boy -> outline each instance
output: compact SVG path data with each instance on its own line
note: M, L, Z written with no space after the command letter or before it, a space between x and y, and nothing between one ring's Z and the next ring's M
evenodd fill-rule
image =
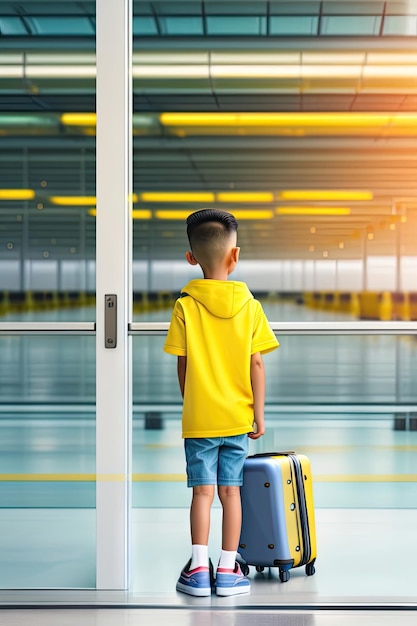
M181 573L176 586L177 590L195 596L207 596L211 594L211 585L208 549L210 514L216 484L223 512L222 535L222 549L215 580L215 593L221 597L250 593L250 583L240 570L236 557L241 528L241 509L240 490L243 480L243 466L248 450L248 438L257 439L265 433L264 416L265 376L261 354L271 351L279 345L270 327L259 302L254 299L245 283L227 280L238 262L239 250L237 246L237 221L231 214L220 210L204 209L191 214L187 220L187 232L191 250L186 253L187 262L201 267L205 279L192 280L181 290L181 296L175 304L164 350L178 357L178 378L183 401L182 430L186 460L188 486L193 488L190 516L192 557Z

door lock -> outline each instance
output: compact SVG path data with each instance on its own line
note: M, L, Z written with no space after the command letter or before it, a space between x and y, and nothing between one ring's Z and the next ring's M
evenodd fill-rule
M105 294L105 348L109 348L111 349L116 348L117 344L117 295L113 294Z

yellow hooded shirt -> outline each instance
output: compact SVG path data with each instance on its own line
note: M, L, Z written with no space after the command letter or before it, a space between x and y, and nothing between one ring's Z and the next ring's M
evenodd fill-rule
M244 282L203 279L197 279L189 282L181 291L181 296L175 303L169 330L163 351L174 355L187 357L182 423L182 438L206 438L238 435L251 432L253 423L253 395L250 376L251 355L258 352L265 354L280 346L261 307Z

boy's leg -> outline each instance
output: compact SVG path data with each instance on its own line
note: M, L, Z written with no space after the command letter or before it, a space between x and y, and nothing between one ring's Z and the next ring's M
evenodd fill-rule
M192 556L182 571L176 585L176 590L195 596L206 596L211 595L211 581L208 552L208 542L210 526L210 518L211 506L214 496L214 485L193 486L193 494L190 512L190 519L192 546Z
M177 583L177 590L191 595L204 596L211 594L211 573L208 555L208 541L209 537L211 508L215 491L218 445L215 441L207 439L185 440L185 450L187 465L188 486L193 488L192 502L190 509L190 523L192 546L192 557L182 571Z
M241 530L242 516L240 486L243 481L243 464L247 454L247 435L234 437L226 438L225 443L221 450L219 458L219 480L218 493L223 509L222 538L222 551L216 575L216 594L222 596L229 596L250 593L250 582L242 573L236 559Z
M203 485L193 487L193 493L190 511L190 519L192 550L192 559L190 569L192 569L203 566L207 566L208 562L208 546L210 526L210 520L211 508L214 497L215 490L214 485Z
M210 518L211 508L214 497L215 489L214 485L202 485L193 487L193 493L190 511L190 520L192 544L208 545L210 526Z
M225 486L219 485L218 490L219 497L223 510L222 533L222 550L230 552L232 551L236 552L237 550L240 537L242 518L241 504L240 487L236 486Z
M225 437L219 452L218 485L218 493L223 509L222 542L222 549L229 552L233 551L237 551L240 537L242 517L240 487L243 483L243 468L248 449L248 438L245 433L244 435Z
M210 513L215 491L215 486L217 482L217 470L219 446L220 440L217 438L212 439L208 438L200 438L196 439L185 439L184 445L185 449L187 476L187 481L188 487L192 487L193 491L192 500L190 511L190 517L191 537L193 545L208 545L210 526Z
M241 506L240 487L232 486L218 486L218 492L219 498L221 502L223 510L222 531L222 548L219 563L219 568L229 569L233 570L235 566L238 545L240 536L242 519Z

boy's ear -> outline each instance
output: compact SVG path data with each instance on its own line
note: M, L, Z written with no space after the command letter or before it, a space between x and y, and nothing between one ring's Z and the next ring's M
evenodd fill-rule
M185 255L185 257L187 261L190 265L198 265L198 262L194 257L192 253L193 252L187 251Z
M241 247L234 247L232 250L232 258L233 262L237 263L239 258L240 248Z

